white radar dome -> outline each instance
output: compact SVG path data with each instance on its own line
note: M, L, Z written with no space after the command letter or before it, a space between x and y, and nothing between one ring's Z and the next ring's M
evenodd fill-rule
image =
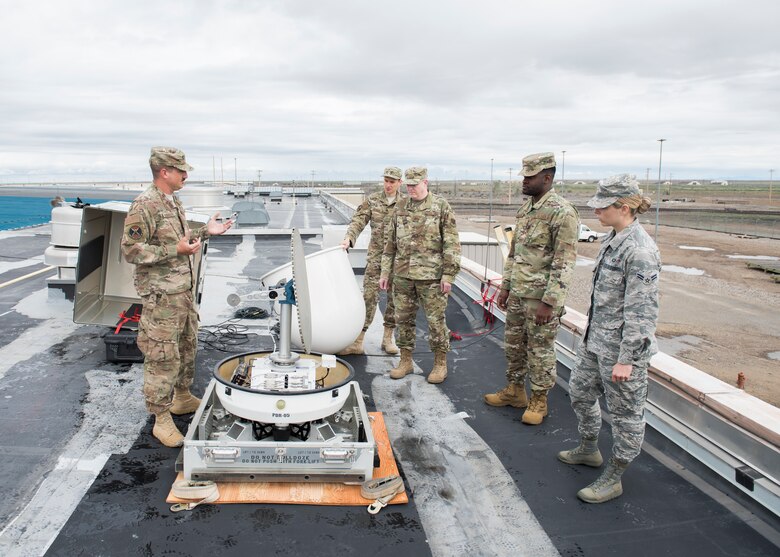
M307 278L311 308L311 351L328 354L336 354L351 344L361 332L365 318L365 308L364 301L346 252L340 245L305 256ZM292 262L266 274L260 279L264 287L270 287L292 278ZM300 333L298 307L293 305L291 342L300 349L303 345Z

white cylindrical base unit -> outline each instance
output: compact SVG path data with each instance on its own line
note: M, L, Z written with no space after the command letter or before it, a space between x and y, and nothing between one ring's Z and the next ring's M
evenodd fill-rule
M79 252L78 247L72 248L50 245L44 252L44 263L51 266L75 268L77 265Z
M80 244L81 224L83 208L75 208L69 205L64 205L53 208L51 214L51 237L50 244L54 246L60 246L78 248Z
M307 278L311 308L311 351L327 354L336 354L351 344L361 332L365 319L365 304L346 252L339 245L332 248L320 251L305 257ZM291 263L274 270L261 277L263 287L270 287L293 278ZM291 336L293 344L300 349L303 345L298 324L298 307L294 306L293 311Z
M240 362L244 361L247 365L256 359L263 360L269 357L270 353L245 353L225 359L215 366L214 376L217 381L216 394L224 408L233 415L265 424L298 424L320 419L333 414L343 407L349 394L348 384L354 377L354 369L342 360L336 360L336 367L327 369L321 367L320 355L300 354L300 360L311 363L312 372L322 387L304 390L268 390L238 385L231 380ZM258 365L254 374L267 370L267 366ZM291 376L294 372L296 366L291 366Z

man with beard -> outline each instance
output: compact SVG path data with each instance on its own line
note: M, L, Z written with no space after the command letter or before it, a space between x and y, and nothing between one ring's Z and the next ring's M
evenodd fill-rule
M232 221L218 222L219 213L215 214L206 225L194 230L189 229L183 206L174 193L182 188L191 168L181 150L169 147L152 147L149 162L153 177L153 184L133 201L125 221L122 249L125 259L135 265L134 283L143 305L137 343L144 356L144 395L148 411L156 416L152 435L169 448L183 445L183 436L174 423L171 414L181 415L194 412L201 400L191 394L190 389L193 380L197 345L198 317L195 307L193 292L196 281L192 256L201 249L201 241L211 235L221 235L231 227Z

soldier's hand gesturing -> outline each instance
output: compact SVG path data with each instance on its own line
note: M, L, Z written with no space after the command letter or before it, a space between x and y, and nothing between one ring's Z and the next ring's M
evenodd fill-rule
M221 213L217 212L210 218L207 224L207 230L210 235L220 235L224 233L231 228L233 224L233 220L229 219L224 221L220 218L220 214Z
M183 237L181 238L177 244L177 254L182 255L192 255L199 251L201 247L201 242L199 238L191 239L188 233Z

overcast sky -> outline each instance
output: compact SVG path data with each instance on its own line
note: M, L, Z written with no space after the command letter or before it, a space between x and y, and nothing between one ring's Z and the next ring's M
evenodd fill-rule
M566 150L565 178L593 178L624 171L658 178L659 138L667 138L663 154L663 177L768 179L770 168L780 168L780 0L659 0L437 1L299 0L118 0L0 0L0 181L148 180L148 150L153 144L182 147L194 169L192 180L210 180L222 161L225 179L233 179L235 162L240 179L255 178L260 168L264 179L317 179L378 180L384 165L428 165L431 178L488 179L493 158L495 178L506 179L525 154L554 150L561 174L562 150Z

